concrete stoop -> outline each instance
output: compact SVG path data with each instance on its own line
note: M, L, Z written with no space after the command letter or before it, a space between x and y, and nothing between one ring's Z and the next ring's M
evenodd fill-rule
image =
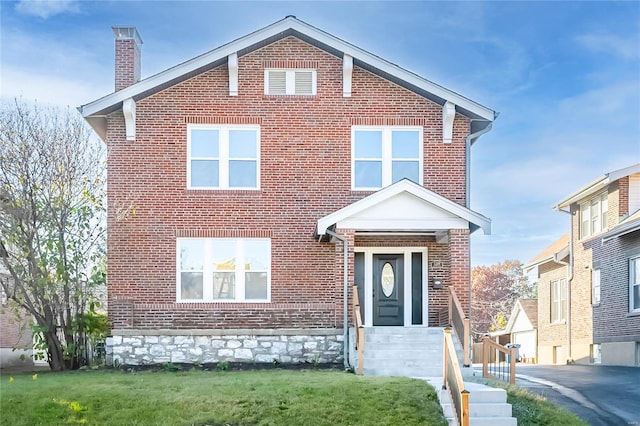
M364 366L363 371L365 375L390 376L403 376L423 379L429 382L438 392L438 396L445 416L451 425L456 425L456 419L448 390L442 390L443 359L443 329L431 327L366 327L364 337ZM470 426L517 426L517 419L512 417L512 406L506 402L507 398L506 391L473 382L464 382L470 393ZM463 376L473 375L473 368L463 368ZM456 352L462 353L459 343L455 337Z
M365 375L392 376L438 376L442 374L443 328L413 327L367 327L364 333L364 366L363 370Z
M507 398L506 391L475 383L465 382L465 386L470 393L469 410L470 417L469 422L471 426L517 426L517 419L512 416L512 406L506 402ZM435 378L423 378L437 389L438 395L444 414L450 425L457 425L457 420L449 391L442 389L442 378L439 377Z

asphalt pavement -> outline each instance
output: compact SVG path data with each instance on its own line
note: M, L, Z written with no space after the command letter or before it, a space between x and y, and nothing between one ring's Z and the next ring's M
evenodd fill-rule
M627 425L640 426L640 367L626 367L591 365L578 365L544 366L518 363L516 369L516 385L527 389L543 396L553 403L563 407L574 413L593 426L611 426Z

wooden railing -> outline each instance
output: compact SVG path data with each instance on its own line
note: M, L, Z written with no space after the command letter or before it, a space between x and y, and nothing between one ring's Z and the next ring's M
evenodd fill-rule
M470 352L470 321L457 297L453 287L449 287L449 299L448 306L449 310L448 314L449 318L449 323L453 328L457 335L463 348L463 364L466 368L471 365Z
M508 381L511 385L515 384L516 370L516 348L509 349L485 336L483 340L482 351L483 377L498 380ZM504 354L506 361L500 361L500 354Z
M451 334L451 329L447 326L444 330L444 354L443 389L449 390L453 405L457 418L458 424L462 426L469 426L469 396L470 392L466 390Z
M357 351L358 358L357 369L357 375L363 375L364 351L364 328L361 315L360 302L359 303L358 289L355 284L353 287L353 312L355 336L355 347Z

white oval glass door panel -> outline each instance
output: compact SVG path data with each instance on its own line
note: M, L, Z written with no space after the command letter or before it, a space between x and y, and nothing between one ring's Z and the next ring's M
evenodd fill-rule
M395 283L394 271L391 263L388 262L383 265L381 276L381 285L383 293L387 298L391 296L393 292Z

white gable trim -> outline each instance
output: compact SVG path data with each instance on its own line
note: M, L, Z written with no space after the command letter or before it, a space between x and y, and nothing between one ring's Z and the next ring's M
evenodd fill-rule
M496 113L492 110L402 68L293 17L289 16L284 19L197 57L152 76L119 91L82 106L79 109L85 118L118 104L126 99L134 97L208 65L216 61L291 29L303 34L335 49L353 58L368 64L386 73L396 77L469 111L489 121L493 121L496 117Z
M436 218L438 229L456 228L467 227L471 225L482 229L485 234L489 235L491 231L491 221L482 215L466 208L456 203L406 179L403 179L364 198L318 220L317 232L320 236L326 234L327 229L340 222L347 224L354 229L381 230L390 229L399 230L392 221L386 222L362 219L358 219L358 215L400 194L405 193L411 194L423 202L430 204L450 214L451 217ZM429 221L426 217L424 221L415 221L407 224L411 232L429 226L433 226L433 220Z
M126 140L131 141L135 141L136 135L136 104L132 97L123 101L123 114L125 121L125 126Z
M229 85L229 96L238 96L238 57L236 51L228 56L228 63Z
M451 143L453 139L453 127L455 115L455 104L447 100L443 106L443 143Z
M351 97L352 85L353 58L349 55L345 54L343 57L343 97Z

